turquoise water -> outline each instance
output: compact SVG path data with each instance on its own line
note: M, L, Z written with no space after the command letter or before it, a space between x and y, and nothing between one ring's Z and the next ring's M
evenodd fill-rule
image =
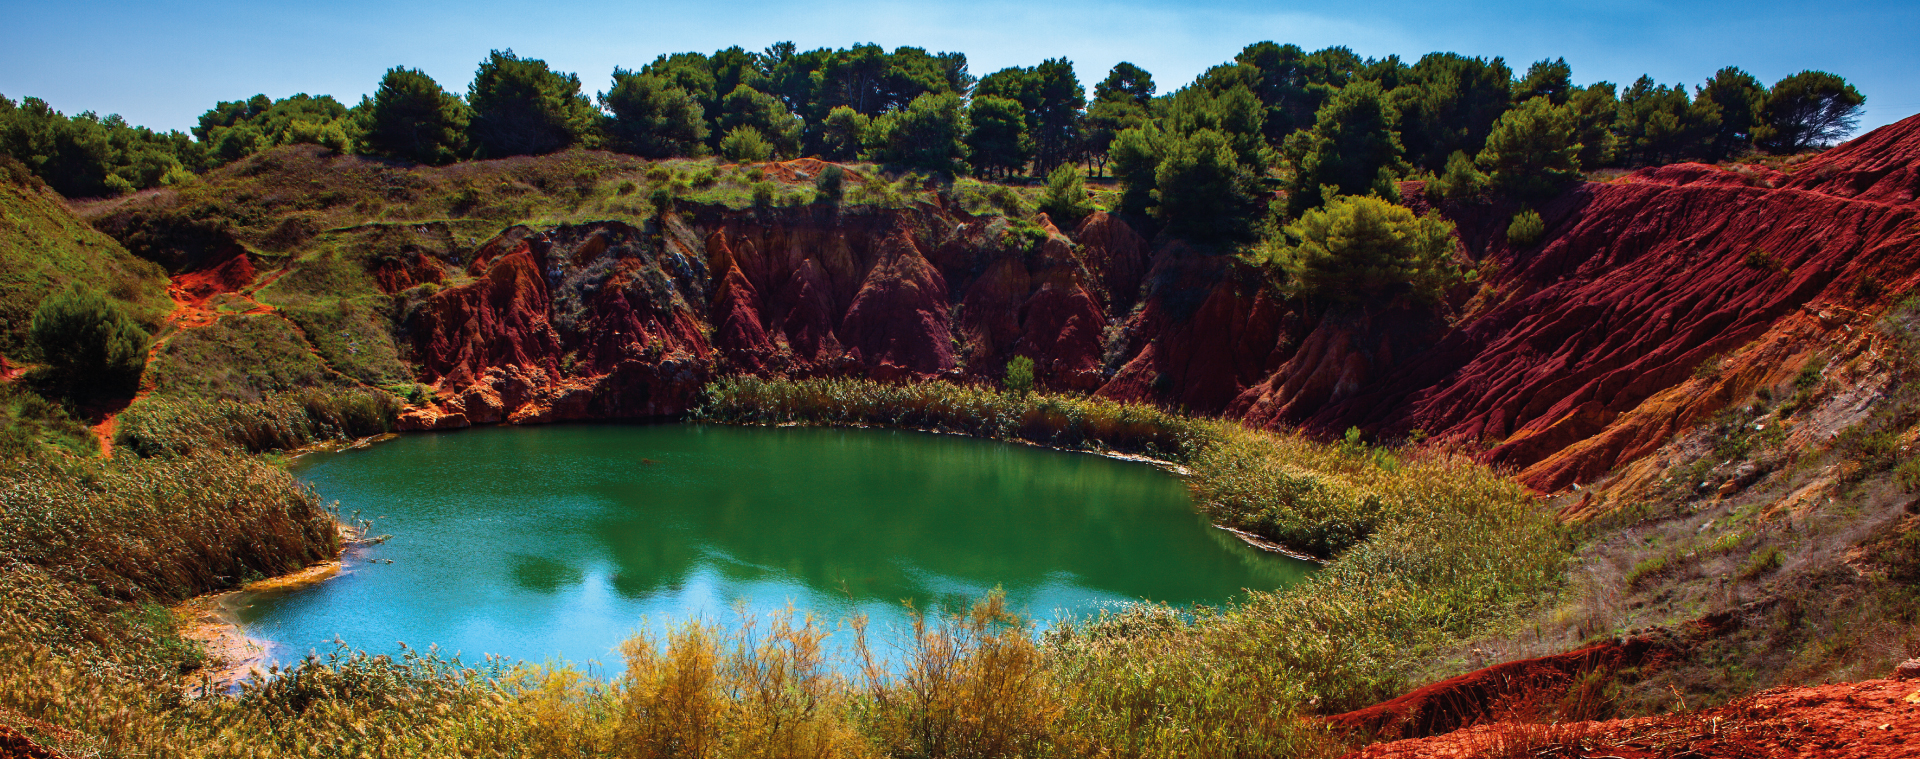
M358 511L391 540L349 553L341 577L305 588L254 597L238 616L251 635L275 641L282 662L342 643L378 652L434 644L471 662L488 653L514 659L614 663L619 641L694 619L728 624L792 607L833 628L862 613L871 620L871 637L884 643L910 623L903 601L922 609L959 609L999 586L1012 607L1043 623L1141 599L1183 604L1223 602L1247 589L1275 589L1301 578L1310 565L1249 547L1196 514L1182 481L1150 465L966 438L903 431L692 425L576 425L410 435L365 449L306 456L295 470L346 515Z

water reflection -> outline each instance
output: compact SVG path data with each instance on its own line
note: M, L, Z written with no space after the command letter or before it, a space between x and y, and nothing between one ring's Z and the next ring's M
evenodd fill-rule
M388 515L378 530L394 534L335 581L256 603L243 617L260 633L299 653L337 635L357 646L384 647L395 641L522 658L604 659L621 638L689 617L729 620L737 606L756 614L792 606L830 621L859 613L875 617L877 631L902 626L902 600L924 609L963 605L999 585L1016 608L1043 620L1143 597L1178 604L1219 602L1246 588L1279 588L1304 574L1304 564L1254 550L1195 516L1181 481L1144 465L955 437L875 430L770 429L668 425L494 429L408 437L366 450L313 458L301 468L324 497L340 499L343 510Z

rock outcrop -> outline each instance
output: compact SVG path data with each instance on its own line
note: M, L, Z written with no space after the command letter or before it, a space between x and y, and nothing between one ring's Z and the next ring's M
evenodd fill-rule
M539 231L515 227L481 247L465 265L411 249L373 273L390 293L425 282L452 283L415 307L407 324L421 381L436 388L438 402L407 417L414 426L680 413L691 406L702 381L726 373L996 382L1013 355L1032 357L1041 385L1332 434L1356 426L1386 440L1419 432L1480 448L1487 462L1516 469L1532 487L1554 492L1632 461L1772 377L1759 366L1800 365L1920 280L1920 117L1882 128L1785 172L1762 167L1685 164L1643 170L1611 182L1584 184L1539 207L1549 231L1536 245L1509 244L1504 231L1517 206L1448 202L1437 209L1457 224L1462 251L1487 273L1478 293L1457 292L1452 321L1409 311L1309 312L1278 297L1261 272L1230 256L1172 241L1153 244L1120 219L1096 212L1064 234L1042 215L1040 234L938 205L858 212L825 205L746 211L703 208L634 225L609 222ZM1410 202L1425 207L1418 184L1407 185Z

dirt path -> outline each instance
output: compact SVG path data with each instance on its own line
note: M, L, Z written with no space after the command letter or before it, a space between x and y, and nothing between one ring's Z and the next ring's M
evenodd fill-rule
M217 322L223 313L246 314L272 314L276 309L253 299L253 293L270 284L286 271L276 270L257 283L255 271L246 255L239 255L218 267L171 276L167 291L174 305L163 323L169 328L150 345L147 361L150 365L165 342L182 331L207 327ZM124 404L102 413L100 420L89 428L99 444L102 458L111 458L118 414L126 408L146 397L154 390L151 380L144 380L138 392Z

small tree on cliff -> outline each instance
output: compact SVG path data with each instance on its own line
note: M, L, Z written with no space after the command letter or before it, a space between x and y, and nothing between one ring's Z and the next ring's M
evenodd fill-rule
M1486 172L1494 189L1511 197L1527 199L1552 197L1580 177L1579 154L1583 146L1575 142L1576 121L1569 108L1552 104L1546 97L1537 97L1501 115L1475 163Z
M1271 241L1250 255L1254 262L1281 269L1289 294L1307 301L1337 307L1372 305L1430 305L1439 301L1447 289L1465 278L1453 255L1452 224L1433 212L1418 217L1408 208L1372 196L1336 196L1325 206L1311 209L1283 229L1283 238Z
M1789 153L1836 142L1851 133L1856 126L1865 98L1841 77L1823 71L1803 71L1777 82L1768 94L1762 117L1764 124L1756 129L1756 141L1768 150L1777 153Z

